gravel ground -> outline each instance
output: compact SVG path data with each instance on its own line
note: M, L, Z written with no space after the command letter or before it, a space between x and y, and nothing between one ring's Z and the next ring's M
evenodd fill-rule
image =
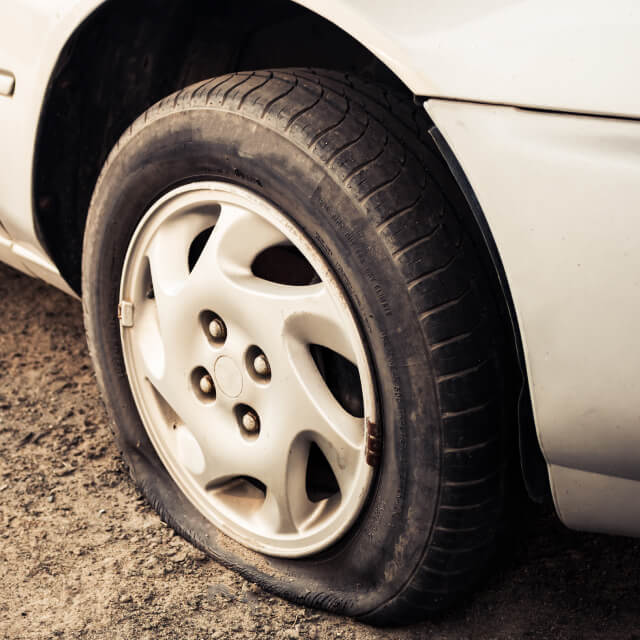
M308 638L362 640L435 638L620 638L640 640L640 606L637 599L640 576L640 541L570 532L559 523L551 509L525 508L513 548L503 553L497 571L469 601L435 621L399 629L376 629L348 620L292 605L267 594L201 554L163 525L133 486L114 445L89 361L83 330L80 303L49 287L0 265L0 489L0 638L118 638L129 639Z

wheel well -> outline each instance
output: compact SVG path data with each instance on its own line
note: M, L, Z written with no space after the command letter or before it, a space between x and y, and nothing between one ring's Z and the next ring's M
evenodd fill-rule
M42 241L63 276L76 292L80 293L82 241L86 217L95 182L109 152L126 128L150 106L170 93L197 81L235 71L298 66L310 66L357 73L408 92L396 76L369 51L335 25L290 0L223 2L207 0L108 0L79 26L62 51L53 72L40 121L34 167L34 207L36 224Z

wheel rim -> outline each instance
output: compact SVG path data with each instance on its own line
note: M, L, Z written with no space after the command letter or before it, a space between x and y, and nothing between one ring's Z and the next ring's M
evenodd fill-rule
M125 258L120 288L121 336L125 365L134 398L147 433L165 467L181 490L209 521L249 548L275 556L298 557L322 551L337 540L357 518L370 489L373 469L366 463L366 424L377 420L372 374L358 326L343 289L314 246L293 223L268 202L247 189L222 182L194 182L171 191L152 206L136 228Z

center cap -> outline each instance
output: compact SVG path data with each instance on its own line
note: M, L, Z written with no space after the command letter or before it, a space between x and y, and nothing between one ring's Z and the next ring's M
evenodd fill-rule
M232 358L225 356L221 356L216 361L214 367L214 373L218 389L228 396L234 398L242 392L243 382L241 371Z

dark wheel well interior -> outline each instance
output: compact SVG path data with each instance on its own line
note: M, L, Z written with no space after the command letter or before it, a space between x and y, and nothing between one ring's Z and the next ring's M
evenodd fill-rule
M40 237L63 277L79 293L82 240L86 216L92 192L100 170L109 152L125 129L150 106L172 92L197 81L235 71L298 66L312 66L356 73L407 92L406 88L373 54L329 21L289 0L222 2L202 0L108 0L79 27L61 53L51 80L39 127L34 176L34 210Z

